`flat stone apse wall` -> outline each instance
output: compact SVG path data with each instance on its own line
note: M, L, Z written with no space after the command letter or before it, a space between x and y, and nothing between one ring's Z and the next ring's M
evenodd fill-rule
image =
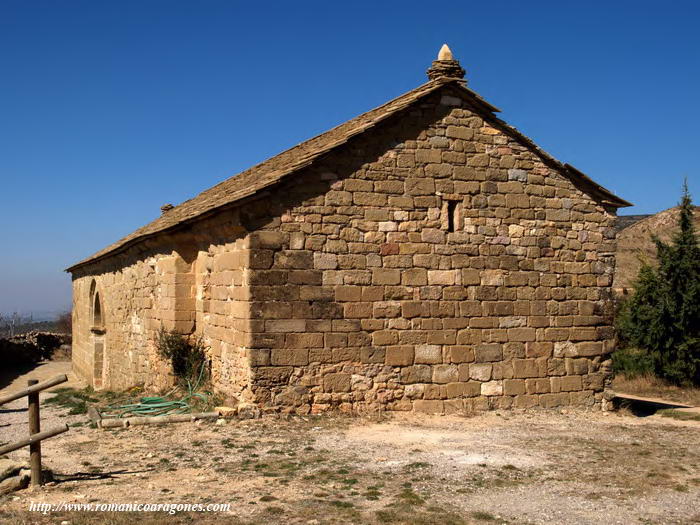
M326 158L322 164L288 179L265 200L245 207L241 215L268 225L250 236L256 262L250 272L252 389L257 403L303 413L330 410L414 410L440 413L490 408L578 405L599 403L608 372L607 356L614 336L609 299L614 265L614 211L593 200L529 149L514 140L498 122L488 122L460 98L443 92Z

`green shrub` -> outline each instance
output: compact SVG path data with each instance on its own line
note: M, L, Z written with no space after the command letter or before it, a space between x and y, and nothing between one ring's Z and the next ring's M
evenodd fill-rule
M679 227L669 244L654 237L657 253L658 266L643 265L634 284L634 294L621 305L616 322L623 346L644 349L652 363L654 374L675 384L700 384L700 247L693 223L693 208L686 184L680 206ZM621 362L626 361L624 356L617 359Z
M197 383L201 377L202 381L209 380L209 364L206 356L205 347L201 338L192 339L177 333L168 331L161 327L158 333L156 344L159 354L171 363L175 375L178 379L181 386L185 386L189 383L193 385Z
M612 356L614 374L622 374L630 378L654 374L654 361L647 351L634 348L626 348L615 351Z

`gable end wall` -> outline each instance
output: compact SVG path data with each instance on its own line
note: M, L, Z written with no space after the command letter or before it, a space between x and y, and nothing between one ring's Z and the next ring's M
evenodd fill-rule
M606 209L493 124L489 124L459 97L439 93L326 157L320 164L291 177L270 192L272 196L240 210L251 232L252 262L249 272L251 333L250 348L253 399L267 407L304 413L330 410L414 410L443 413L495 407L590 405L599 402L609 370L606 356L612 349L613 334L609 295L614 266L614 210ZM454 209L455 232L450 232L447 214Z

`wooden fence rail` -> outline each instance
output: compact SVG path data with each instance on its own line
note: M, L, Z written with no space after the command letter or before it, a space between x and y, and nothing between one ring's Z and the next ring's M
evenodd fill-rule
M64 373L49 380L39 383L38 380L28 380L29 387L23 390L1 397L0 398L0 405L2 405L12 401L31 394L57 385L67 381L67 377Z
M0 405L7 403L25 396L28 396L28 411L29 437L14 443L0 447L0 455L1 455L29 445L30 451L31 485L37 486L42 484L41 461L41 441L65 432L69 430L67 425L42 432L40 429L39 392L67 381L67 375L60 375L41 383L35 379L28 380L28 388L18 392L0 398Z

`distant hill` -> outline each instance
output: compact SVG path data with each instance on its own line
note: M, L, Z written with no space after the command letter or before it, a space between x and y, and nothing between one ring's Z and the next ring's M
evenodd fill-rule
M679 209L674 207L652 215L639 215L619 216L616 225L618 230L617 237L617 246L616 267L613 285L614 290L619 293L623 293L630 288L640 269L642 260L646 260L651 263L655 262L656 249L651 237L655 233L662 241L669 241L677 229ZM697 231L700 232L700 207L695 206L694 211L694 221Z

